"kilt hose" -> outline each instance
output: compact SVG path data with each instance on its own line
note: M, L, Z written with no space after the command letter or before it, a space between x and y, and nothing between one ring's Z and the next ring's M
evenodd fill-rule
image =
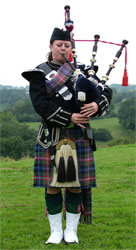
M94 157L93 152L88 139L84 139L83 136L83 132L81 128L75 125L73 128L69 128L61 129L60 136L60 140L66 138L71 140L75 142L76 146L78 163L78 168L80 187L82 189L83 195L83 206L81 219L85 224L91 223L92 219L92 198L91 189L92 187L96 187L96 177L95 168ZM51 162L49 149L46 149L37 143L35 147L34 168L34 181L33 186L36 187L45 187L45 188L49 187L51 181L52 175L52 166ZM54 151L55 153L55 149L54 147Z

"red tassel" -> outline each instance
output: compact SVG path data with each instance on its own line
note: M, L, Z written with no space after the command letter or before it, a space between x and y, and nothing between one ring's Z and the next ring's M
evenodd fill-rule
M124 69L124 73L122 81L122 86L128 86L128 80L127 69Z
M72 62L73 62L72 53L73 52L70 52L69 57L69 61Z
M128 86L128 81L127 68L127 47L125 47L125 64L124 73L122 81L122 86Z

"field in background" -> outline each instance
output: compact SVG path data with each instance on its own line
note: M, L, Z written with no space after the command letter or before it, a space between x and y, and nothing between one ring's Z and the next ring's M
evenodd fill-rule
M112 141L115 140L120 139L125 140L125 139L129 140L134 141L135 135L135 131L127 130L125 130L119 122L118 118L116 117L112 118L108 118L100 119L99 118L94 120L93 118L91 121L91 127L97 129L103 128L104 129L108 129L111 134L113 138ZM25 123L29 126L37 131L40 123L36 122L32 123ZM105 147L109 146L109 141L105 142L99 141L97 141L97 147Z
M59 249L92 250L106 250L115 249L132 250L136 249L135 234L135 151L135 147L134 143L129 145L125 145L105 148L99 148L95 153L97 177L97 188L93 189L93 225L87 225L80 224L78 232L80 243L79 245L73 244L66 247L63 241L60 245L51 245L45 246L45 240L47 240L50 231L48 221L44 216L45 203L44 198L44 188L32 188L33 170L33 159L28 158L16 161L6 158L1 160L1 210L2 214L1 225L1 250L20 250L24 249L31 250L42 250L48 249L55 250ZM104 127L104 120L101 120L101 127L103 122ZM63 226L66 224L63 220Z

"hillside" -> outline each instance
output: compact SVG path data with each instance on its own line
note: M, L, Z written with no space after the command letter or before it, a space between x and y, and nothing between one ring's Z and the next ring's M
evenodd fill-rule
M99 128L104 128L108 129L111 134L113 138L111 142L110 143L116 140L127 140L129 144L129 141L135 141L135 131L127 130L123 128L119 121L117 117L113 117L115 118L107 118L103 119L99 118L91 121L92 130L94 128L98 129ZM98 140L97 145L100 146L104 147L109 145L109 142L99 142Z

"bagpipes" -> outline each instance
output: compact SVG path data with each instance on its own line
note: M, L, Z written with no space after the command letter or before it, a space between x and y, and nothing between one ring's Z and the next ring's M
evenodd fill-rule
M99 40L100 36L99 35L95 35L93 40L74 40L72 30L73 32L74 25L73 21L70 18L70 5L69 7L68 5L64 7L65 13L65 20L64 25L66 29L70 31L71 37L72 49L71 54L69 58L66 58L64 54L65 61L70 65L70 66L73 72L73 79L77 79L74 81L76 82L75 87L75 97L76 103L80 108L83 104L84 103L88 103L94 101L101 93L106 83L109 79L109 76L113 68L115 68L115 64L118 60L122 53L122 51L125 47L125 66L123 79L122 84L122 86L128 86L128 82L127 69L126 67L127 63L127 49L126 45L128 44L128 40L124 40L123 39L122 44L117 44L109 42ZM101 81L96 75L98 68L99 67L95 65L98 46L98 42L108 43L116 45L121 46L119 50L117 52L113 60L112 64L109 65L109 68L105 75L101 78L103 79ZM89 41L94 42L94 44L92 52L91 65L84 69L80 71L78 65L76 58L77 58L75 43L76 42L80 41L79 42Z

